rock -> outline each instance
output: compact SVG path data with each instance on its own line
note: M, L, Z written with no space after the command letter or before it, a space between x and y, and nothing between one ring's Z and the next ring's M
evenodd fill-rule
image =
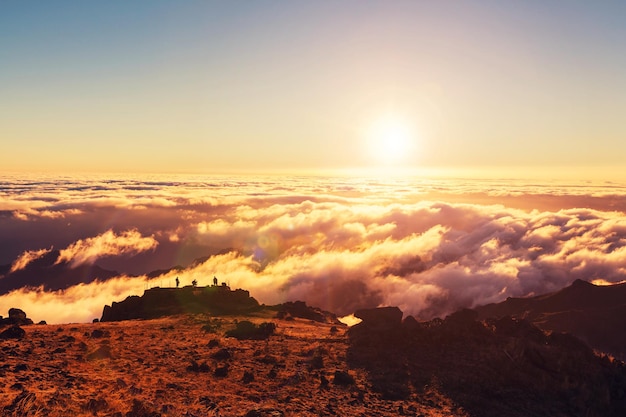
M26 320L26 314L23 310L16 308L10 308L9 311L9 318L15 320Z
M309 370L313 370L322 369L324 368L324 361L322 353L320 351L316 351L309 361Z
M91 338L101 338L107 336L108 336L108 332L98 329L96 329L92 331L90 335Z
M245 385L254 381L254 374L250 371L244 371L243 378L242 376L242 381Z
M26 325L30 325L34 323L31 319L27 318L26 314L23 310L16 308L9 308L9 318L0 318L0 324Z
M9 339L21 339L25 336L26 332L21 328L19 326L15 325L10 327L6 329L0 333L0 339L4 340Z
M20 372L29 370L29 368L27 364L23 363L22 364L18 364L14 367L13 371L16 372Z
M225 365L217 367L214 372L214 376L222 378L228 376L229 368L228 364L225 364Z
M355 380L354 379L348 372L344 371L336 370L334 374L333 383L336 385L346 386L355 384Z
M225 360L232 358L232 354L229 349L223 348L216 352L211 355L212 358L220 361Z
M105 399L101 398L96 399L92 398L82 407L87 411L92 413L95 415L99 412L106 410L109 406L107 401Z
M327 388L329 384L329 380L327 379L325 375L320 375L320 388L324 388L323 389Z
M209 323L202 326L202 330L207 333L216 333L217 330L215 326Z
M151 410L142 402L136 399L133 399L132 407L130 411L126 413L126 417L161 417L161 414L155 411Z
M201 362L203 363L199 364L194 360L192 360L190 365L186 368L187 370L188 371L193 372L206 373L210 371L210 368L206 362Z
M363 324L369 326L395 326L401 324L403 313L398 307L380 307L382 308L364 309L357 310L354 314L354 316L361 319Z

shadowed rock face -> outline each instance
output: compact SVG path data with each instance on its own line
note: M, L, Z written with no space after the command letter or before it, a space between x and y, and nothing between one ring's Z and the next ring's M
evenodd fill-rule
M260 308L258 302L250 296L248 291L239 289L232 291L226 286L215 286L211 287L155 288L145 291L143 296L130 296L121 302L113 302L111 306L104 306L101 322L135 319L148 319L186 313L238 314L254 311Z
M480 318L511 316L528 320L540 328L547 331L567 332L575 335L584 341L593 348L610 354L622 360L626 360L626 284L621 284L606 286L597 286L583 280L576 280L572 285L554 293L525 298L510 298L501 303L482 306L475 309Z
M386 327L382 318L387 317L386 311L363 314L363 322L350 328L348 357L349 365L366 369L373 389L381 393L384 398L392 400L408 399L412 393L422 393L433 384L473 416L489 417L493 416L522 417L529 416L580 415L602 417L626 415L626 369L623 363L595 355L587 345L572 335L559 333L548 335L528 321L509 317L478 321L476 311L462 310L443 319L420 323L408 317L398 326L396 318L389 314Z

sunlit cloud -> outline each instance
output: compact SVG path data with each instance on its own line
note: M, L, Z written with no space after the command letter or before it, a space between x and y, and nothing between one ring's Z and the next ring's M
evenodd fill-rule
M43 249L31 251L26 251L15 260L10 269L10 273L12 273L25 268L29 263L51 252L52 248L48 249Z
M100 258L108 256L126 255L130 255L154 249L159 244L152 236L144 237L136 230L130 230L117 234L110 230L98 236L77 241L65 249L62 249L56 263L69 262L74 267L83 264L92 264Z
M132 278L121 276L105 282L95 282L88 284L80 284L61 291L44 291L40 289L20 289L0 296L0 303L4 306L21 306L27 314L34 322L45 321L50 324L55 323L89 322L96 318L101 318L103 306L111 303L111 300L122 300L129 294L141 294L146 287L146 281L141 278Z

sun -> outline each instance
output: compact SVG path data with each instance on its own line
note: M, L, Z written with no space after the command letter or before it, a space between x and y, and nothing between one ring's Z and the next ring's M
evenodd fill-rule
M415 147L415 133L410 123L406 120L398 116L392 115L387 115L375 121L370 127L366 135L367 141L367 149L370 159L378 164L389 165L403 164L407 162Z

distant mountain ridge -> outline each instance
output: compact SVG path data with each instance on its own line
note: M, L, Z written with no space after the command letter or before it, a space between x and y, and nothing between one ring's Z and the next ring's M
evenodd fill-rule
M569 286L553 293L524 298L510 298L500 303L486 305L475 308L481 319L492 317L502 317L509 316L528 320L543 330L571 333L587 343L590 347L613 355L622 360L626 360L626 283L603 286L598 286L583 280L576 280Z
M104 281L114 277L120 275L118 272L104 269L97 265L89 264L83 264L73 267L69 263L65 261L57 263L60 253L58 250L52 250L39 258L32 261L23 268L11 273L11 265L6 265L0 266L0 294L5 294L17 289L28 287L35 288L42 286L46 290L53 291L65 289L83 283L89 283L98 280Z

